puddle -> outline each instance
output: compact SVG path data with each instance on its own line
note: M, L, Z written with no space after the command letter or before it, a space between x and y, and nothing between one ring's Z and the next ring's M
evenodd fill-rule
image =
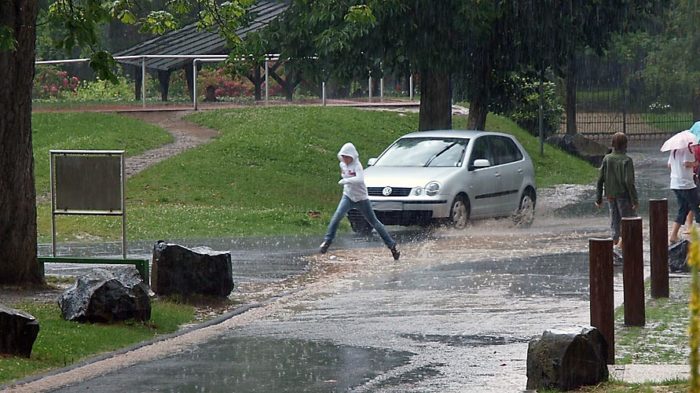
M128 373L121 372L111 373L54 392L70 392L87 391L105 393L137 392L150 390L170 392L234 392L259 393L308 392L343 392L365 383L390 369L407 364L412 354L408 352L338 345L328 342L318 342L298 340L249 337L221 337L184 353L154 362L146 363L130 368Z

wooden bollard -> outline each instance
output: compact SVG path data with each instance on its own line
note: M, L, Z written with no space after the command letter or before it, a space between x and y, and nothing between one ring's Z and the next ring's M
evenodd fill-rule
M641 217L629 217L621 219L621 234L623 258L624 325L629 326L645 326L645 307L644 288L642 222Z
M598 329L605 339L608 345L607 358L606 360L607 364L614 364L615 355L614 334L614 296L613 273L613 244L612 239L589 239L589 271L590 293L590 324Z
M649 200L650 257L651 298L669 298L669 279L668 256L668 204L666 199Z

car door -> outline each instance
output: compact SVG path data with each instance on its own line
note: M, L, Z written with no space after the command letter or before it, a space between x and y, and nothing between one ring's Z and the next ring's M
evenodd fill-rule
M468 162L467 181L467 192L470 198L471 206L470 216L474 218L485 217L489 217L493 215L498 205L496 201L500 187L500 172L497 167L493 165L494 159L491 151L490 142L491 135L483 135L474 139ZM474 167L474 162L479 159L487 159L491 165L487 167L479 168Z
M494 205L495 214L500 215L509 215L518 207L520 196L520 190L523 183L524 175L524 162L522 154L512 139L506 136L493 136L490 144L496 167L500 176L500 182L498 192L498 197L494 199L495 207Z

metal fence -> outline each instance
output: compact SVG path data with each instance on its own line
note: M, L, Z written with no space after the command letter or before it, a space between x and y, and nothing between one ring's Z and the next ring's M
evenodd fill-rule
M589 137L604 137L617 132L623 132L632 137L645 138L657 137L690 128L692 121L692 88L688 86L680 86L674 89L662 89L657 81L646 79L639 67L631 63L626 64L618 61L588 55L579 57L577 66L578 72L577 78L576 123L578 132ZM564 114L559 132L566 132L566 118ZM562 86L562 98L565 93Z
M374 78L369 75L359 75L348 80L330 80L326 82L313 78L304 78L295 83L290 94L283 84L288 83L283 60L281 68L276 65L280 60L278 55L269 55L269 60L257 71L259 83L257 88L250 78L233 77L222 71L226 57L211 55L146 55L142 56L119 56L114 58L120 61L140 61L140 67L125 66L119 83L126 85L127 94L122 88L119 95L108 93L106 98L90 96L86 99L77 94L79 89L86 89L88 85L102 82L90 77L73 85L73 74L63 70L68 69L77 70L76 65L83 65L83 74L90 75L90 71L86 70L88 59L72 59L35 62L39 66L56 67L45 79L41 70L34 86L34 108L57 105L70 105L74 107L101 106L106 105L137 109L166 107L197 110L201 107L219 107L256 104L287 103L291 100L297 102L338 105L389 102L414 102L414 95L419 89L417 80L411 75L387 75L382 78ZM162 58L172 58L185 59L191 62L187 67L169 72L163 82L160 74L148 68L148 63ZM187 71L191 71L192 76L191 87L188 81ZM131 88L135 93L128 93Z

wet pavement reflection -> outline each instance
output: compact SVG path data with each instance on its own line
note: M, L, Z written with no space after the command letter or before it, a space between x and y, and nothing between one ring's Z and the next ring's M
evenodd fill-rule
M156 363L144 363L128 370L130 378L124 379L121 374L113 374L100 378L100 384L89 385L89 392L114 392L167 391L174 392L296 392L318 392L345 391L355 385L375 378L388 370L408 363L411 354L383 349L341 346L331 343L285 339L226 337L220 337L193 349L185 355L166 358ZM68 387L55 392L74 392L76 387Z

